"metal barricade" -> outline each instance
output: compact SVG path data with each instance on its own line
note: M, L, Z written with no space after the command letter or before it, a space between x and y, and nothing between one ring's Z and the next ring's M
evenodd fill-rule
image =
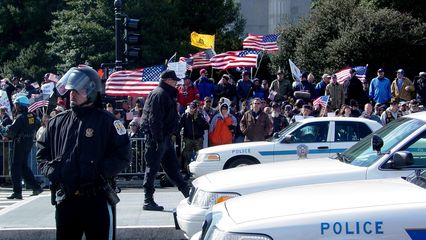
M145 138L131 138L131 161L128 167L119 174L118 177L127 179L125 180L143 179L143 177L146 165L144 160ZM10 162L13 150L11 141L7 142L1 141L1 153L0 157L2 161L0 161L1 166L0 167L1 179L10 179ZM47 178L42 175L40 170L37 165L36 154L37 150L35 142L28 157L28 165L34 174L38 182L44 185L42 186L47 186L49 182ZM158 174L159 175L163 175L162 168Z

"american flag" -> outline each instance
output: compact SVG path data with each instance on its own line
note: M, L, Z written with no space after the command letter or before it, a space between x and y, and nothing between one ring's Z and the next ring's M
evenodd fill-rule
M109 77L106 82L106 87L105 94L111 96L147 96L154 88L158 86L160 78L161 73L166 70L166 65L158 65L156 66L150 67L133 70L127 70L119 71L112 73Z
M313 105L315 106L316 105L321 105L322 107L326 107L328 103L329 99L329 96L321 96L319 97L313 101Z
M243 41L243 48L246 49L252 49L263 50L267 52L269 52L278 51L279 49L277 44L278 34L262 35L249 34Z
M225 69L240 67L257 67L257 63L258 51L254 50L243 50L241 51L230 51L213 56L210 60L211 63L213 68L227 70Z
M343 83L351 77L351 72L350 74L351 69L355 69L356 73L355 71L356 77L357 77L361 80L365 79L366 78L367 66L355 66L357 67L350 68L346 68L337 72L336 73L338 83L342 84Z
M49 103L49 101L47 100L43 100L35 102L28 107L28 112L32 112L41 107L47 107Z

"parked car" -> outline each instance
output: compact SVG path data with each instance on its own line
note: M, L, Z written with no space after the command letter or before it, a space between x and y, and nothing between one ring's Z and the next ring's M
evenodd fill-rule
M401 178L342 182L300 186L255 193L232 199L214 206L211 213L207 216L203 227L203 231L192 238L194 240L210 240L241 239L262 240L285 239L300 240L323 239L331 240L340 239L379 239L394 240L425 239L426 233L426 172L423 173L407 181Z
M266 163L304 158L309 158L327 157L338 152L342 152L364 137L382 127L378 122L361 118L323 117L325 118L308 118L292 124L277 134L269 141L249 142L216 146L199 150L195 160L189 164L190 171L195 178L205 174L225 169L248 165L262 163Z
M405 116L388 124L374 133L366 137L342 153L329 158L310 159L263 164L225 170L205 175L196 179L192 183L192 189L189 198L182 200L177 207L175 215L176 227L181 229L190 237L200 230L205 216L210 210L213 205L234 197L267 190L302 185L343 181L389 178L396 177L405 177L414 172L410 164L402 165L393 159L394 152L407 150L413 153L416 166L426 162L426 112L422 112ZM383 146L379 150L371 148L373 139L376 144L382 142Z

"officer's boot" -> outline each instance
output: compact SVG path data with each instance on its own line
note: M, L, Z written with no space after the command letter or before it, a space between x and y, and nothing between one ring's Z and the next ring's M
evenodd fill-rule
M156 203L155 202L153 198L153 194L149 194L145 193L145 198L143 208L143 210L152 211L163 211L164 209L164 207L162 206L160 206Z

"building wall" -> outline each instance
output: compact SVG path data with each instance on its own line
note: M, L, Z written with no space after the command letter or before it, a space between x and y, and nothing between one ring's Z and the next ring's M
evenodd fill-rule
M246 24L245 33L252 33L261 35L274 33L279 25L285 21L293 23L297 23L301 17L308 15L310 10L311 0L236 0L234 1L241 4L241 14L246 20Z

